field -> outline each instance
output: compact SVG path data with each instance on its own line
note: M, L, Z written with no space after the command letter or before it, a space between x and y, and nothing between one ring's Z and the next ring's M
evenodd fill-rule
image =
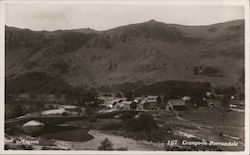
M221 111L215 108L209 107L200 107L199 109L195 110L193 110L185 111L181 113L181 117L188 120L200 123L202 123L214 125L223 125L223 115ZM240 127L244 127L244 117L245 113L238 112L232 111L228 111L230 112L225 112L224 123L225 126L231 126Z
M164 112L151 112L154 116L157 121L157 125L164 125L169 126L175 130L173 131L180 131L186 134L186 135L190 135L198 137L202 139L206 139L207 141L230 142L236 141L239 145L236 147L220 147L220 149L233 151L240 150L244 150L244 140L245 136L244 123L244 113L238 112L233 111L225 112L224 124L223 126L222 112L217 109L210 107L201 107L197 109L191 109L180 111L175 112L176 116L172 114Z

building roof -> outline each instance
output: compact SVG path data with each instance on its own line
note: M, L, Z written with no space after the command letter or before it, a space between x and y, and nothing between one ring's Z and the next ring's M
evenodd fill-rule
M137 97L133 100L142 100L144 98L142 97Z
M157 102L157 99L147 99L147 102L151 103L154 102L154 103Z
M134 102L132 101L122 101L121 104L128 105L132 104Z
M147 102L157 102L158 96L157 96L149 95L151 96L147 96Z
M148 95L147 98L153 99L157 99L159 97L155 95Z
M62 113L67 111L63 108L59 108L57 109L53 109L42 111L42 113L40 114L45 115L49 115L58 114L62 114Z
M59 108L70 109L74 109L79 107L72 105L71 105L58 105Z
M145 104L147 102L147 98L143 98L141 102L139 103L141 104Z
M120 98L111 98L107 100L104 100L104 105L113 105L115 103L120 102L123 100Z
M191 99L190 98L189 96L185 96L181 98L183 99L182 100L186 101Z
M186 104L184 100L180 99L170 99L169 102L171 102L173 106L185 106Z

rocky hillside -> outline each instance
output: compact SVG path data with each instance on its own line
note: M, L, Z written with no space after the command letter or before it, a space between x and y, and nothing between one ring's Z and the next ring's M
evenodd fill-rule
M167 24L153 20L147 22L123 26L104 31L97 31L90 29L63 30L48 32L50 31L34 31L5 26L6 64L6 80L12 80L31 72L38 73L44 73L50 77L59 77L72 85L82 85L97 86L119 84L129 82L143 81L150 84L161 81L174 80L197 81L208 81L215 85L236 86L242 79L244 64L244 20L239 20L205 26L186 26L171 24Z

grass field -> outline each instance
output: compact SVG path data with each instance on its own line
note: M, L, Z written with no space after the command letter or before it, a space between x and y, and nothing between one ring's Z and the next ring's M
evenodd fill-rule
M221 133L235 137L241 138L240 139L240 141L244 143L245 133L244 129L245 113L241 112L237 112L233 111L225 112L224 124L223 126L223 121L222 112L217 109L210 107L205 107L195 110L184 111L181 113L181 117L189 121L190 121L203 124L203 125L213 127L208 131L211 133L207 133L203 131L199 131L201 135L206 135L211 138L213 137L216 138L220 138L217 136Z
M212 107L200 107L199 109L195 110L183 111L180 116L188 120L200 123L202 123L214 125L223 125L223 116L222 111ZM245 113L238 112L232 111L228 111L230 112L225 112L224 123L225 126L231 126L240 127L244 127L244 121L245 121L244 117Z

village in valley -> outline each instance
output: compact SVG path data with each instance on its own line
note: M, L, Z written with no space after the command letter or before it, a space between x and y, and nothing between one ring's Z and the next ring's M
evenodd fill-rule
M141 0L137 2L82 2L66 3L62 1L55 3L15 3L3 2L4 14L6 20L2 26L4 37L4 81L3 85L4 123L4 153L8 154L16 150L38 150L64 150L69 153L73 151L209 151L241 152L247 151L248 137L246 118L248 114L249 98L245 93L248 88L249 80L246 73L249 68L246 57L247 45L245 47L248 22L245 14L249 4L244 2L234 3L215 2L208 3L198 2L176 3L159 1L145 2Z
M140 146L142 150L236 150L240 150L244 148L243 143L244 135L241 131L245 128L242 125L243 121L241 120L244 115L244 100L239 99L235 96L216 95L214 92L206 92L204 96L199 100L195 100L188 96L172 99L163 95L123 96L121 92L115 93L101 93L94 98L80 105L61 105L60 99L56 99L54 95L43 95L43 100L48 104L34 105L34 96L31 104L21 101L30 99L29 94L23 94L16 98L16 104L21 104L23 109L37 109L36 112L30 112L22 116L6 120L6 148L9 149L91 149L95 150L99 148L104 139L113 145L112 150L136 150ZM206 145L195 146L182 144L182 140L197 142L207 141ZM35 144L25 143L21 139L41 141ZM60 133L61 124L67 129L63 137ZM59 135L55 135L54 131L46 128L52 128L57 128ZM72 135L67 135L68 130L77 131ZM208 146L212 141L218 141L219 144ZM69 141L74 141L75 138L79 145L74 145ZM83 129L85 133L82 137L80 130L78 129ZM95 145L90 145L88 141L94 141ZM227 146L229 143L235 143L235 146ZM93 139L87 133L92 133ZM122 139L119 143L115 139ZM14 110L7 107L7 110ZM42 98L36 97L36 100ZM94 137L98 135L99 139ZM17 140L21 142L16 144ZM130 140L134 141L129 144ZM43 131L44 129L49 131Z
M200 103L196 103L196 101L191 102L193 101L190 100L190 96L183 96L182 98L176 99L169 99L164 96L165 95L160 96L154 95L147 95L133 98L135 99L133 100L129 100L128 101L126 97L119 97L113 96L109 94L106 94L97 98L101 101L103 101L102 105L107 108L112 109L134 110L164 110L168 112L174 110L183 110L188 108L189 107L197 108L200 107L208 107L206 106L215 107L221 107L222 105L222 101L225 96L223 95L215 96L213 93L213 98L211 97L212 93L207 91L206 96L202 97L202 102ZM232 97L228 100L227 106L229 107L225 107L229 110L232 110L244 112L244 100L240 99L235 99L234 96L230 96Z

